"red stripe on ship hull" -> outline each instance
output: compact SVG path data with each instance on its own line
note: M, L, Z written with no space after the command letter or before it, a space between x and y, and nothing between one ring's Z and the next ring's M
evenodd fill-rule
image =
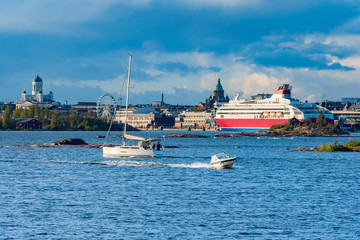
M261 128L267 129L274 125L279 124L285 123L289 120L287 119L227 119L221 118L223 119L214 119L221 128L252 128L256 129Z

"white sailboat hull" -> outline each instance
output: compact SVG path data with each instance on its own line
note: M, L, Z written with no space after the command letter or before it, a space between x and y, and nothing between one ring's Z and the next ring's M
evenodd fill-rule
M115 146L111 147L103 147L103 157L115 157L113 158L122 157L131 157L150 158L155 157L155 155L154 150L150 149L139 148L138 146Z

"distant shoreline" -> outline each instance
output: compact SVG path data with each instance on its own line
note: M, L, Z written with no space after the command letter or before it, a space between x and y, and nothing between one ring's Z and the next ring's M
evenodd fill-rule
M62 130L58 130L42 129L25 130L23 129L16 129L12 130L0 130L0 132L15 131L19 131L19 132L23 131L30 132L46 132L44 131L55 132L65 131L68 132L107 132L107 130L65 130L67 129ZM176 129L166 128L161 130L159 129L139 129L135 131L189 131L188 129ZM216 132L219 130L213 129L208 129L204 130L200 129L191 129L190 131L197 132ZM113 132L121 132L124 130L110 130Z

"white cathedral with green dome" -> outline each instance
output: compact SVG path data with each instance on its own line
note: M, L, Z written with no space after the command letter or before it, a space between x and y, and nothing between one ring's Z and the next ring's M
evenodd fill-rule
M52 91L50 90L47 95L43 94L43 82L39 75L37 74L32 83L32 94L27 94L26 90L23 91L21 95L21 99L16 105L17 108L27 108L33 105L39 104L37 105L40 107L46 107L59 106L60 104L61 103L55 101L53 95Z

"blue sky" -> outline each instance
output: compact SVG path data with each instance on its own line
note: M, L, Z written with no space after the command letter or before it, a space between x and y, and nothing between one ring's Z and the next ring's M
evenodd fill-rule
M163 91L166 102L174 104L197 104L212 92L219 76L227 94L232 98L237 91L242 91L246 97L261 92L273 93L281 83L290 83L293 87L293 96L304 101L339 100L343 97L360 97L360 2L353 0L221 0L134 0L130 1L120 0L16 0L10 1L0 0L0 101L18 101L24 88L30 93L32 80L38 72L44 83L44 91L52 90L56 100L63 102L96 101L103 94L109 92L115 95L119 92L126 69L129 53L133 53L134 65L133 83L131 103L149 103L159 100Z

